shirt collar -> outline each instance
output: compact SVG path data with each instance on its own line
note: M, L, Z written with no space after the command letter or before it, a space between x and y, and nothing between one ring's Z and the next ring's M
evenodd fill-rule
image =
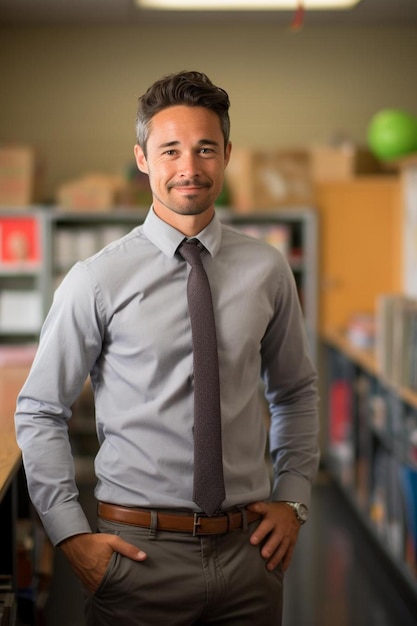
M184 234L159 218L151 207L145 219L143 226L144 232L148 239L166 255L170 258L174 256L180 244L184 239ZM221 241L221 223L216 213L209 224L199 233L193 238L198 240L212 256L215 256L220 247Z

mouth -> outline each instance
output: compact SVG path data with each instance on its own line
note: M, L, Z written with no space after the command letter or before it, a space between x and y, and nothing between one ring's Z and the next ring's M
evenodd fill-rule
M191 195L197 193L203 189L205 188L201 186L197 187L193 186L194 187L188 186L186 187L174 187L175 190L181 194L187 195Z
M168 186L169 190L174 189L180 192L187 193L192 193L199 190L204 189L208 189L211 184L207 183L183 182L181 183L175 183Z

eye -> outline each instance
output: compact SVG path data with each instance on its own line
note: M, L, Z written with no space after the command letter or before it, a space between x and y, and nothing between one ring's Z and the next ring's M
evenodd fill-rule
M204 155L211 154L215 151L211 148L205 147L206 148L201 148L200 153Z

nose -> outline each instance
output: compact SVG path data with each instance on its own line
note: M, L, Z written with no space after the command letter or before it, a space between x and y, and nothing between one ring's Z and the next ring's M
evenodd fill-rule
M190 178L198 176L200 172L198 158L196 154L192 152L186 152L181 155L179 166L179 172L180 176Z

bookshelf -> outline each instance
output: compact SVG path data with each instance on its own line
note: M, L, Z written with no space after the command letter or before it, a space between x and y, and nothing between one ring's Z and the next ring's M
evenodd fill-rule
M388 376L381 373L376 356L372 351L356 348L349 343L341 332L325 332L323 336L323 358L325 378L325 400L327 407L328 422L325 461L330 471L348 498L364 524L370 532L414 601L417 602L417 392L395 382Z
M0 312L2 290L6 290L10 275L15 283L16 296L14 305L19 311L23 310L19 298L28 297L27 291L39 299L42 321L50 306L54 291L65 274L76 261L92 255L108 243L124 235L144 220L148 210L117 210L107 213L70 213L51 208L38 208L18 213L19 217L32 220L38 226L32 230L39 238L37 258L33 265L15 263L11 268L0 266ZM217 213L223 222L264 239L281 249L286 256L293 271L303 309L313 358L316 359L317 349L316 335L317 321L317 220L315 210L308 208L271 211L241 215L219 208ZM0 313L0 343L22 340L36 340L41 326L37 323L30 328L20 328L18 332L1 333L1 317ZM17 219L16 213L2 211L0 215L0 220L12 216Z

